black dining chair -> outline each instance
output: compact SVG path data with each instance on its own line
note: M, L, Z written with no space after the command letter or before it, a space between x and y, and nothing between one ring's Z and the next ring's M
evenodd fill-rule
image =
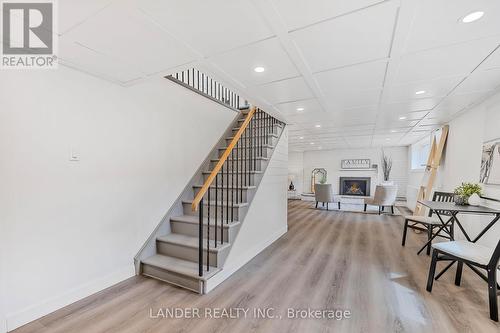
M442 224L440 220L437 216L433 216L434 212L430 210L428 216L405 216L405 220L403 232L402 242L402 246L405 246L408 228L422 231L427 233L427 238L429 242L434 235L434 228L439 228ZM452 202L454 198L454 193L435 191L433 197L432 201L447 202ZM450 228L446 228L446 234L440 234L437 236L452 240L453 240L453 236L448 236L455 234L453 229L454 223L451 221ZM430 256L431 244L429 243L426 248L427 248L426 254ZM451 216L449 212L438 212L442 216ZM418 252L419 255L423 248Z
M437 261L457 261L457 269L455 279L455 285L459 286L461 282L462 271L464 263L484 280L487 282L488 286L490 317L493 320L498 322L498 296L500 293L498 290L497 277L499 267L500 251L500 239L494 249L466 241L456 241L437 243L432 245L433 249L432 259L429 271L427 286L427 291L431 293L434 279L438 279L447 268L434 278ZM487 274L483 274L479 269L486 270Z

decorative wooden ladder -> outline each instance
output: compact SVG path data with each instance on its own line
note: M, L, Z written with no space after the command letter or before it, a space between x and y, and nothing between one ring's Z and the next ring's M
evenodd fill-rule
M419 201L429 200L436 177L438 169L440 165L442 156L447 139L449 131L449 125L444 125L441 130L441 135L438 144L435 135L433 136L431 150L427 162L423 179L422 180L422 184L419 189L416 206L413 215L416 216L423 216L425 213L425 208Z

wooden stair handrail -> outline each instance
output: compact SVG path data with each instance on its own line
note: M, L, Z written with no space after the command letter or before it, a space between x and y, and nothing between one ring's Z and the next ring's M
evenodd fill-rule
M249 124L252 118L256 111L256 107L251 107L243 123L224 152L222 156L220 157L218 162L199 191L196 195L192 203L192 211L196 211L200 202L205 194L209 188L212 182L220 170L243 133Z

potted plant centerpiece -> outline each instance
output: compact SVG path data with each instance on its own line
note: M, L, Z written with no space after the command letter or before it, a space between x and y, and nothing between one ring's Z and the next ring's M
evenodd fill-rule
M479 205L479 198L482 193L482 189L479 184L471 183L464 182L458 187L454 191L454 200L455 204L460 205L469 205L467 204L475 205Z

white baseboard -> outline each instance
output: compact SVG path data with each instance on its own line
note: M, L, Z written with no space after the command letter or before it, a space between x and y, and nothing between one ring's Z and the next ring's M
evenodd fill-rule
M2 326L0 326L0 333L8 332L66 306L120 282L135 275L134 265L131 264L113 273L101 278L96 279L85 284L77 287L70 291L64 294L56 296L29 307L16 313L6 315L5 324L5 331L2 330Z
M0 318L0 333L6 333L7 331L7 323L6 319L2 316Z
M251 248L242 255L241 256L239 261L227 266L223 267L222 271L215 275L206 282L204 292L207 293L211 291L228 278L257 255L288 231L288 226L286 225L285 227L276 231L272 235L262 242Z

